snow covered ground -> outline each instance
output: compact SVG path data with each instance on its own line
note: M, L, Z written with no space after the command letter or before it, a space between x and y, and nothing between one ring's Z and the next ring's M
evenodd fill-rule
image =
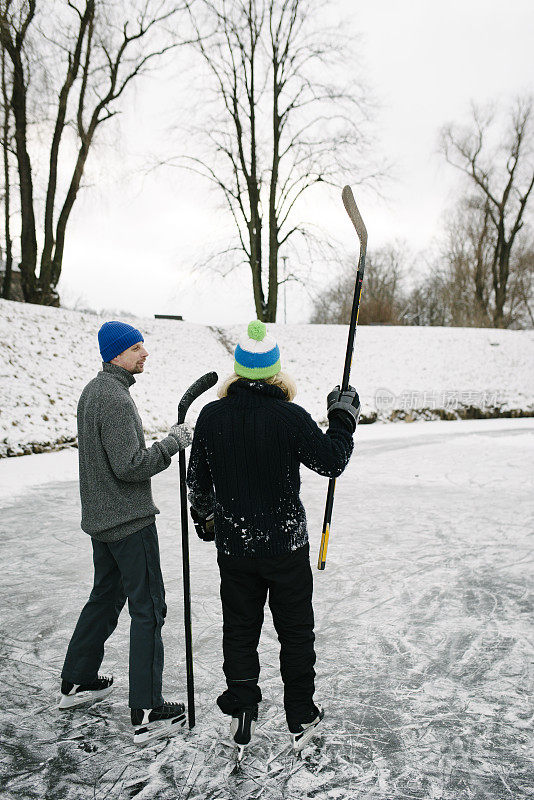
M534 414L534 331L511 331L484 329L361 327L358 331L352 378L361 395L364 421L442 417ZM50 449L74 441L76 433L75 408L83 386L100 368L96 334L104 319L91 314L0 300L0 341L3 356L0 366L0 457ZM231 351L245 331L245 326L217 328L184 322L148 319L127 319L142 330L150 356L144 374L132 390L148 434L164 430L175 421L177 403L186 388L201 374L215 369L222 379L233 370ZM346 326L278 325L270 326L280 345L283 367L298 379L298 401L319 421L324 420L326 392L341 379L347 336ZM202 403L215 398L214 390L204 395ZM193 421L201 406L197 404L192 414Z
M90 539L80 531L75 451L0 460L0 543L2 564L0 640L2 773L0 792L3 800L127 800L216 800L301 800L530 800L534 796L532 666L532 542L534 419L361 426L357 435L357 451L337 487L327 569L314 575L318 664L317 696L327 708L323 735L297 760L290 755L283 714L277 643L268 612L260 649L264 697L255 742L241 775L232 775L225 720L213 703L222 683L220 644L221 621L214 547L191 537L194 639L198 727L169 741L134 749L127 711L128 620L126 611L108 645L103 667L116 675L116 690L108 700L87 710L60 713L54 706L64 649L91 584ZM165 628L167 698L185 697L177 463L154 480L154 494L162 512L158 521L169 612ZM303 469L303 497L307 509L313 562L317 553L327 481ZM191 377L203 372L203 362Z

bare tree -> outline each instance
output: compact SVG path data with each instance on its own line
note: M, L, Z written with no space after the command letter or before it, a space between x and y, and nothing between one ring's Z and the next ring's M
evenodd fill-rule
M166 0L140 0L140 4L117 1L91 0L70 0L62 6L42 0L3 0L0 13L0 45L11 61L13 79L10 102L14 121L21 215L20 269L24 296L27 301L45 304L58 304L57 284L61 273L67 226L81 183L88 156L99 127L118 113L118 102L128 85L144 71L151 61L176 45L160 34L166 23L177 11L177 7ZM27 56L30 40L37 49L41 48L48 79L54 82L55 99L47 142L48 164L42 220L43 242L39 260L37 225L40 210L36 204L28 123L33 120L30 89L34 62ZM60 149L66 135L72 147L70 130L74 130L75 163L69 165L68 158Z
M360 324L402 324L405 305L403 286L403 267L406 257L403 245L394 244L378 249L368 254L358 320ZM310 322L322 324L348 324L350 320L355 284L355 266L357 258L347 263L341 274L314 302Z
M368 109L361 86L354 83L348 88L339 78L336 65L343 49L339 30L335 36L324 25L331 3L327 0L200 0L190 12L196 51L202 56L212 91L213 117L202 125L207 147L205 154L185 159L190 168L209 179L221 192L234 221L238 244L224 252L236 254L250 267L257 318L270 322L276 319L279 280L278 269L279 254L298 233L311 237L310 230L296 217L295 210L300 197L316 183L336 184L348 175L353 183L365 177L359 167L365 147L364 129ZM354 68L349 75L354 81Z
M486 327L492 325L493 316L492 301L492 266L495 249L495 237L487 202L482 202L478 196L469 196L463 198L448 218L446 225L446 235L442 247L441 263L438 268L440 286L448 314L448 324L455 326L467 326Z
M434 269L413 287L407 299L403 320L404 324L420 326L448 326L452 325L450 307L451 287L449 282L445 279L442 271Z
M492 322L497 327L506 326L506 306L508 298L511 259L518 235L524 224L534 185L534 153L533 125L534 109L532 97L516 100L510 111L507 130L503 134L499 127L499 121L492 111L484 111L473 105L473 126L466 130L451 125L442 130L442 150L447 161L466 175L487 223L492 229L493 250L490 264L493 299Z
M529 239L524 241L516 254L510 280L509 299L509 307L510 323L512 327L534 327L534 238L531 234Z
M489 327L494 325L495 310L493 284L493 269L496 241L496 232L491 220L487 203L476 196L465 196L449 214L446 223L446 232L438 253L430 254L431 272L415 289L409 299L406 320L415 324L434 324L469 327ZM523 327L529 324L530 316L531 279L533 240L529 227L525 225L518 234L509 261L509 275L502 323L502 327ZM441 308L438 312L433 306L426 312L420 309L419 299L424 296L429 300L439 297Z

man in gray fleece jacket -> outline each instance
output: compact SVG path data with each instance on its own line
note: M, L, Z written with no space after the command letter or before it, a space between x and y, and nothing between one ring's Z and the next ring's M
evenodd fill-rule
M161 631L166 613L165 596L161 571L155 517L159 512L153 501L150 478L170 466L172 456L191 443L191 433L186 425L174 425L166 437L146 448L141 420L129 390L135 382L134 375L143 372L147 353L141 333L130 325L114 321L103 324L98 336L104 369L84 387L78 406L79 477L82 512L81 528L93 539L94 585L88 601L82 611L69 645L62 673L60 708L71 708L90 700L101 699L111 692L113 678L97 675L104 653L104 643L116 627L119 615L127 598L130 616L129 701L135 741L140 742L171 732L185 721L184 704L164 702L162 695L163 647Z

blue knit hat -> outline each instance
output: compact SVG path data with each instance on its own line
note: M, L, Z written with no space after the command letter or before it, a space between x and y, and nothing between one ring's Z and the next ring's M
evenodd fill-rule
M277 343L267 332L266 324L256 319L248 325L248 338L240 341L236 347L234 355L235 359L234 366L235 373L240 376L252 379L263 379L274 376L281 370L280 353Z
M117 321L110 321L103 324L98 333L99 346L102 359L104 362L108 362L133 345L145 341L140 331L125 323Z

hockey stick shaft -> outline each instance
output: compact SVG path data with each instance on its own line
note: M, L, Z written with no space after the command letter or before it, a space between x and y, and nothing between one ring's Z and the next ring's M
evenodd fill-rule
M188 724L190 729L195 726L194 674L193 661L191 610L190 569L188 519L185 451L181 450L179 454L179 472L182 540L183 589L184 593L184 618L188 709ZM180 400L178 407L178 424L183 423L188 409L194 400L214 385L218 379L217 373L212 372L204 375L191 385Z
M190 578L189 549L188 521L187 512L186 471L185 451L179 451L179 468L182 536L183 591L184 595L184 619L186 663L188 710L188 723L191 730L195 725L194 677L192 645Z
M341 388L342 392L349 387L350 376L362 289L364 274L367 243L367 232L353 196L350 186L345 186L342 193L342 198L347 212L356 230L360 243L360 249L357 274L349 327L347 346ZM318 570L325 570L336 482L335 479L329 479L322 533L317 566Z

